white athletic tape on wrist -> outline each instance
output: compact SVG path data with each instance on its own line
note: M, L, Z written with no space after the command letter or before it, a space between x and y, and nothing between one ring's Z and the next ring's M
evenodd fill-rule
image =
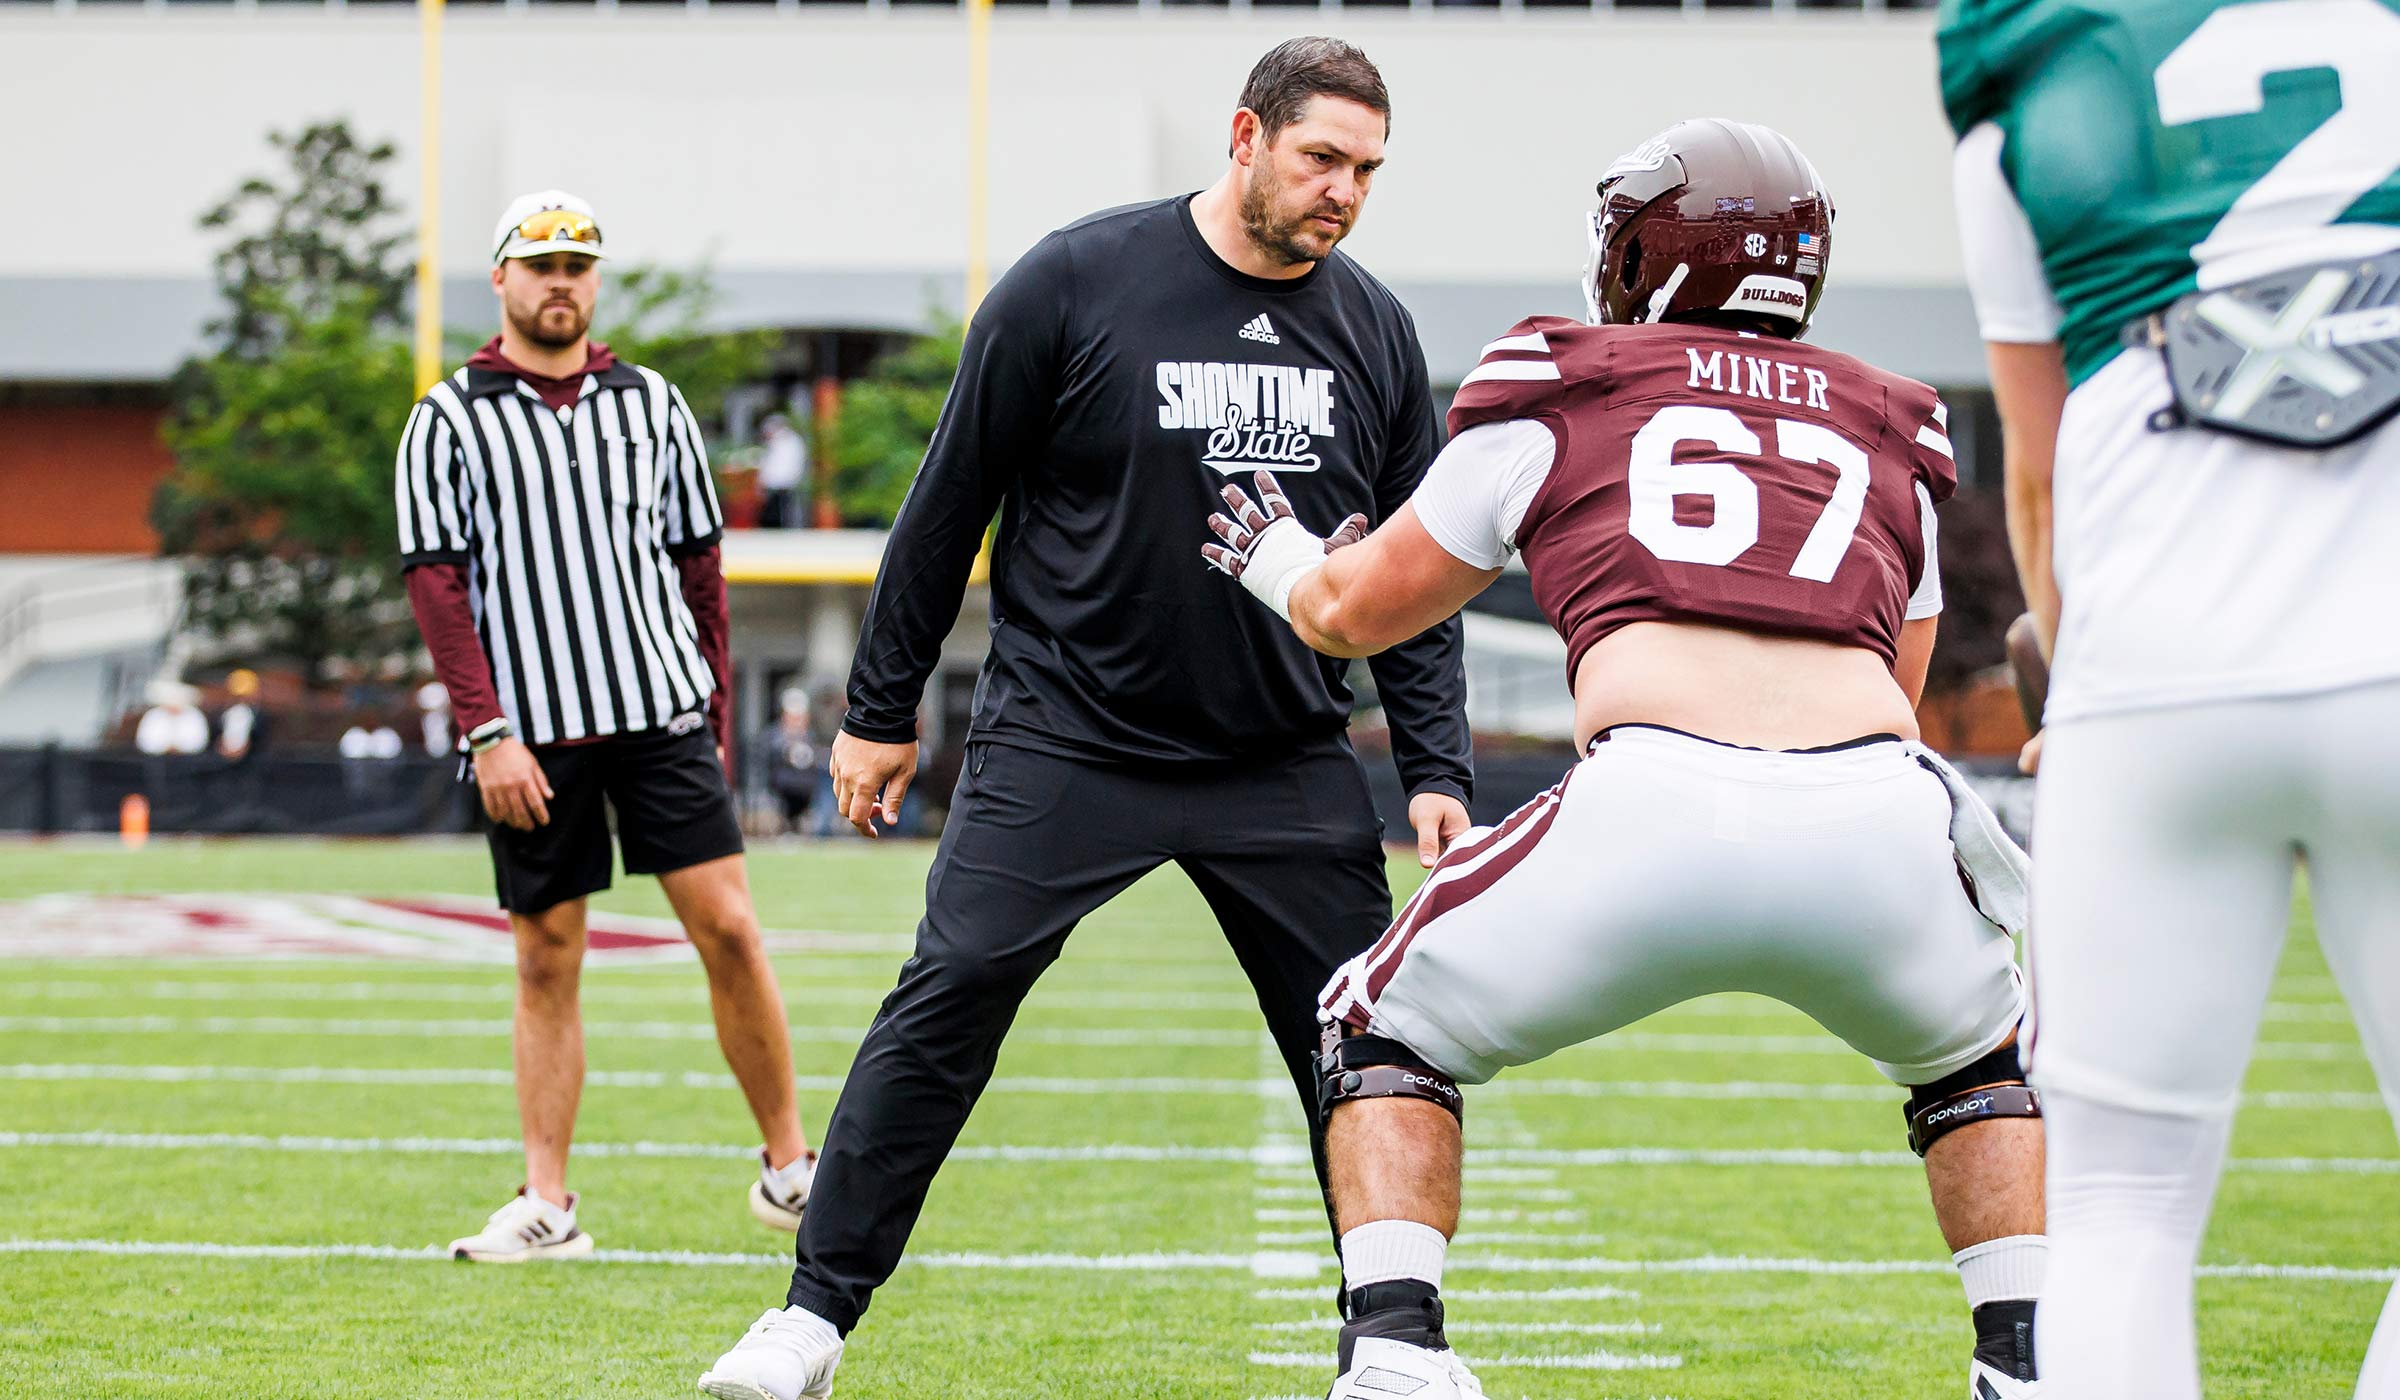
M1259 536L1249 553L1240 581L1247 590L1288 622L1290 595L1301 579L1326 562L1325 541L1309 531L1294 518L1287 516L1273 520Z

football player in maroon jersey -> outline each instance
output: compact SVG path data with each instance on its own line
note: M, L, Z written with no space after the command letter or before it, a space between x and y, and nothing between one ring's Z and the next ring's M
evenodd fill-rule
M1969 1395L1984 1400L2036 1395L2030 1330L2044 1262L2040 1106L2022 1080L2015 1041L2024 1003L2010 942L2024 911L2024 857L1950 768L1918 742L1915 715L1940 607L1933 510L1956 486L1942 403L1929 387L1801 342L1822 288L1834 212L1815 169L1783 135L1759 126L1696 120L1679 124L1614 163L1600 183L1586 286L1592 324L1531 317L1488 346L1450 411L1451 440L1408 505L1360 542L1315 535L1263 472L1256 499L1231 486L1204 554L1331 656L1367 656L1452 615L1522 552L1536 599L1567 644L1582 762L1505 822L1455 843L1380 942L1340 970L1323 995L1331 1189L1343 1239L1345 1320L1333 1400L1450 1400L1483 1392L1444 1341L1438 1288L1460 1198L1460 1083L1475 1083L1703 993L1765 993L1808 1013L1911 1091L1906 1118L1977 1323Z

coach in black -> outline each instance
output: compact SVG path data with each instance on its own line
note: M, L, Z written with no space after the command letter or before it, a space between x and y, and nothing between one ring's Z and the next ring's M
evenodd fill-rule
M628 872L655 874L705 966L721 1046L765 1139L759 1180L749 1187L752 1214L785 1231L797 1228L813 1163L798 1121L783 1004L754 919L724 761L730 721L725 587L717 553L722 520L701 441L681 394L657 372L624 362L586 336L600 285L601 233L588 205L559 190L516 200L494 231L492 283L502 311L501 333L416 405L400 446L395 494L408 596L464 736L488 816L498 895L509 913L518 959L513 1053L528 1175L517 1194L451 1250L459 1259L510 1262L591 1252L564 1175L585 1066L577 987L585 943L585 896L611 884L610 808Z
M916 710L989 520L999 511L991 636L962 775L930 876L916 950L867 1035L831 1121L789 1296L700 1382L708 1395L786 1400L825 1394L845 1334L898 1262L929 1185L985 1085L1015 1010L1081 918L1166 861L1182 866L1211 906L1246 973L1313 1121L1316 996L1336 965L1373 941L1391 918L1377 819L1345 730L1352 703L1342 667L1303 648L1262 609L1231 606L1232 581L1191 563L1189 524L1215 510L1219 485L1271 467L1311 527L1331 532L1353 513L1379 520L1403 507L1440 442L1427 376L1411 319L1393 295L1335 248L1358 218L1383 151L1390 107L1377 69L1348 44L1314 37L1280 45L1252 70L1233 121L1229 172L1204 193L1100 213L1048 236L1013 267L976 314L939 427L892 536L865 620L832 764L839 807L863 831L895 815L916 764ZM1423 855L1464 829L1471 776L1458 625L1454 619L1371 663Z

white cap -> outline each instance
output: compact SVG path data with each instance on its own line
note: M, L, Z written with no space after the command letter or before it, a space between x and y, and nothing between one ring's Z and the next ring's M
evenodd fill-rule
M566 191L551 189L520 196L509 204L496 225L492 241L495 263L506 259L536 256L552 252L568 252L596 258L603 257L594 212L588 202ZM518 227L530 217L548 211L567 211L595 220L594 240L587 242L565 239L528 240L519 235Z

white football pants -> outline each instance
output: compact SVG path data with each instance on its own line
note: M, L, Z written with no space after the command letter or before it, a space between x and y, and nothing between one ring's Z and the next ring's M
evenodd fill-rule
M1743 990L1777 998L1808 1014L1902 1085L1929 1083L1987 1054L2012 1035L2024 1008L2010 939L1979 914L1962 887L1950 837L1951 799L1943 783L1895 739L1809 752L1752 751L1647 726L1617 726L1556 786L1497 826L1456 842L1377 946L1342 967L1326 990L1327 1015L1397 1041L1458 1080L1473 1084L1701 994Z
M2400 686L2389 683L2293 697L2212 703L2076 719L2048 731L2037 790L2030 975L2036 1003L2028 1060L2047 1107L2050 1264L2037 1333L2040 1368L2051 1400L2197 1400L2200 1390L2191 1314L2193 1273L2237 1098L2287 927L2296 859L2306 861L2319 941L2355 1016L2386 1100L2400 1118ZM2361 1400L2400 1399L2400 1294L2394 1292L2357 1393ZM2388 1245L2400 1238L2388 1222L2360 1221Z

